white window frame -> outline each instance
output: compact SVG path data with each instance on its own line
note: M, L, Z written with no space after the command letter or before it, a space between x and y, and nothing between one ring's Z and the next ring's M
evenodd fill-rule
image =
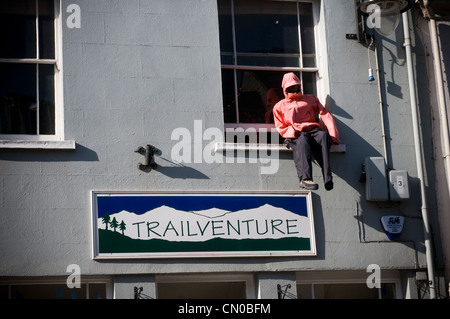
M75 149L75 141L65 141L64 136L63 81L63 65L62 42L62 8L61 0L54 0L55 23L54 24L55 48L55 59L39 59L39 51L38 24L36 29L37 35L37 58L14 59L8 58L0 58L0 63L15 63L41 65L54 65L55 69L54 79L55 105L55 135L40 135L38 131L37 134L33 135L0 134L0 148L22 148L45 149ZM38 23L36 18L36 25Z
M326 52L325 33L325 28L323 20L321 17L325 16L321 11L320 0L274 0L272 1L289 2L301 2L312 3L315 44L316 67L303 67L303 59L300 59L300 67L270 67L250 66L240 65L235 63L234 65L225 64L221 64L221 70L226 69L234 70L235 72L241 70L270 71L301 72L310 72L316 74L316 81L317 95L320 101L324 101L329 92L327 68L327 55L321 52ZM224 123L224 129L232 129L241 128L245 130L249 128L262 129L267 129L270 133L270 130L275 128L274 124L256 123ZM301 35L299 31L300 51L301 53ZM233 29L233 42L235 39L235 34ZM231 15L235 15L233 11ZM235 51L233 55L237 55ZM235 87L235 92L238 90ZM234 45L234 52L236 49Z

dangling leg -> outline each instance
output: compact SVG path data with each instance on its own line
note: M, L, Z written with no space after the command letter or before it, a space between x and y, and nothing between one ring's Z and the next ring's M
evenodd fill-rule
M293 151L293 155L294 161L297 171L298 176L300 180L300 186L307 189L314 190L318 189L318 185L312 182L312 158L310 142L310 136L302 132L299 137L291 141L291 147Z
M326 190L330 190L333 189L334 184L333 184L329 153L330 153L331 146L332 142L328 132L324 131L319 131L312 134L314 139L318 146L320 146L317 150L316 158L320 166L321 166Z

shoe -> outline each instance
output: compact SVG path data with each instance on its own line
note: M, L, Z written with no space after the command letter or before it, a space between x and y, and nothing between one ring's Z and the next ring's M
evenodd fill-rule
M300 183L300 187L310 190L317 190L319 185L311 180L301 180Z
M333 189L334 185L333 181L330 181L326 182L324 186L326 187L324 188L328 191L331 191Z

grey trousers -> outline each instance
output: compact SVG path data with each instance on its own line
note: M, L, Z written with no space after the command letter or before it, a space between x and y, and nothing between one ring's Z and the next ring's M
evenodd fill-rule
M312 159L314 158L320 166L322 170L322 174L324 179L324 183L332 181L332 176L329 158L329 154L332 142L330 135L326 131L316 130L317 131L305 132L300 132L299 138L291 139L288 144L293 151L293 156L299 179L302 180L312 180Z

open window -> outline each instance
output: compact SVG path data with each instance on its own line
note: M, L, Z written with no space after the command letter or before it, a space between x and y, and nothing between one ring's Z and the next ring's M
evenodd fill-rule
M317 94L318 68L317 64L314 7L314 1L269 1L247 0L218 0L220 38L222 73L224 125L227 130L239 128L243 129L254 128L258 130L263 129L267 131L274 129L272 108L280 99L284 98L281 86L283 75L288 72L295 72L303 82L303 90L305 94Z

